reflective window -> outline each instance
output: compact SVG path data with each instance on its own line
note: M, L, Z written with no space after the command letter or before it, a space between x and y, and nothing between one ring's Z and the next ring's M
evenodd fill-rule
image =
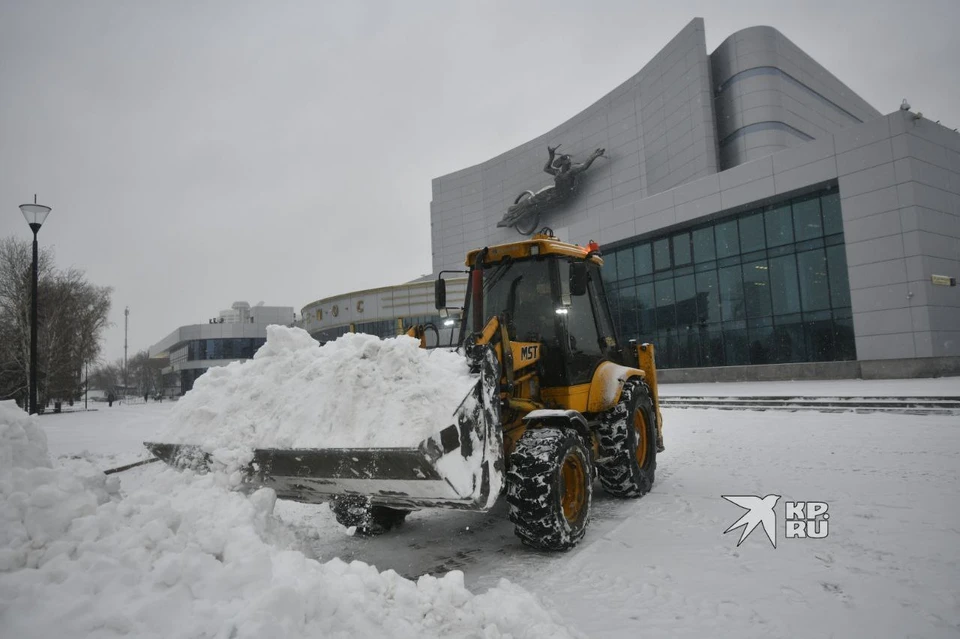
M671 264L670 257L670 251L669 238L664 238L653 243L655 270L659 271L670 268Z
M178 362L206 360L226 360L249 359L253 357L256 352L265 342L265 338L217 338L202 340L190 340L186 345L174 354ZM173 355L170 362L174 362Z
M566 325L566 334L569 341L569 351L570 355L569 366L570 383L575 384L589 381L597 362L603 355L597 324L594 317L589 294L571 296L571 305L565 314L559 316ZM549 335L536 334L537 339L527 341L543 341L544 366L548 365L551 359L547 357L550 345L555 341L551 330ZM550 305L549 289L543 297ZM621 306L621 318L626 310L622 301ZM554 324L545 317L541 322ZM556 314L554 309L550 309L550 313Z
M689 233L682 233L672 237L673 245L673 254L674 266L677 267L690 264L692 259L691 250L691 242Z
M785 315L800 312L800 297L795 254L769 259L771 297L773 306L773 314L778 315Z
M712 324L702 325L699 331L700 360L699 366L720 366L724 365L723 341L723 334L720 323Z
M740 254L737 219L718 224L715 228L716 244L716 253L718 258L722 258Z
M765 318L751 322L748 326L748 361L752 364L764 364L773 363L772 356L774 349L773 330L773 323L772 318Z
M697 302L698 314L700 323L717 323L721 320L720 313L720 303L717 273L714 269L696 274Z
M604 277L614 281L608 290L621 336L656 343L658 364L666 368L856 359L839 194L834 185L817 194L783 201L634 244L625 245L610 251L619 267L612 276L607 262L603 267ZM630 252L629 262L620 262L625 252Z
M746 253L757 251L765 248L765 239L763 213L761 212L740 219L740 244L741 252Z
M651 251L651 247L649 243L645 243L634 248L635 271L637 276L647 275L653 272L653 263Z
M832 235L843 232L843 226L840 205L840 198L838 193L833 193L828 195L821 197L821 206L823 221L824 235Z
M746 308L746 314L748 318L766 317L771 315L771 297L769 281L769 268L766 260L743 264L744 297Z
M666 279L655 282L656 305L657 311L657 323L658 329L670 329L676 326L676 320L674 290L674 283L672 279Z
M691 325L682 328L678 331L677 338L677 347L676 349L678 364L688 366L698 366L700 349L699 338L700 337L698 327Z
M802 308L805 311L814 311L829 308L830 302L825 252L821 249L798 254L797 256Z
M602 277L606 285L609 285L618 281L621 279L617 273L617 256L620 251L611 251L602 256L604 263L602 270Z
M765 213L765 221L767 245L771 248L793 243L794 239L792 218L790 205L787 204L768 209Z
M736 320L745 318L745 304L741 271L741 266L726 267L719 270L720 292L720 298L723 320Z
M696 262L701 263L711 261L716 258L716 252L714 244L713 226L698 229L693 232L694 258Z
M638 311L637 286L629 285L619 289L620 307L620 323L622 334L624 340L635 339L639 339L640 329Z
M618 279L622 281L630 279L635 276L634 267L634 251L631 249L626 249L617 252L617 267Z
M795 238L797 242L811 239L819 237L823 235L823 229L820 214L820 209L819 198L811 198L793 202L793 213Z
M745 322L725 322L723 326L725 365L744 365L750 363L749 357L748 338Z
M637 285L637 304L639 316L639 329L641 335L650 335L656 333L656 304L653 285L652 283Z
M694 326L698 323L696 290L695 279L693 275L682 276L675 278L675 302L676 306L677 322L679 326L684 327Z

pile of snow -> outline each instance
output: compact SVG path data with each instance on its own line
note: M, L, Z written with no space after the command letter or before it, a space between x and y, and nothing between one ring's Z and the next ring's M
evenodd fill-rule
M198 444L210 452L220 449L351 447L380 448L413 445L453 423L453 413L476 382L464 357L449 351L419 349L419 341L405 336L385 340L366 334L348 334L321 346L302 329L273 326L267 328L267 341L250 360L208 370L172 410L169 428L163 435L164 442Z
M48 456L46 434L39 429L32 418L18 408L13 401L0 402L0 509L0 571L8 571L37 566L62 553L69 552L69 546L61 543L62 535L75 519L93 514L99 506L109 501L118 492L119 482L115 477L108 481L101 471L87 461L65 461L66 467L53 468Z
M249 496L230 491L227 478L214 472L203 475L162 469L147 488L124 495L91 468L51 468L44 438L34 419L26 417L12 402L0 402L0 624L6 637L169 637L174 636L277 637L563 637L572 635L531 594L504 581L481 596L464 589L462 572L452 572L439 579L427 575L414 582L357 561L348 564L336 559L322 564L291 548L293 536L272 514L276 494L264 488Z

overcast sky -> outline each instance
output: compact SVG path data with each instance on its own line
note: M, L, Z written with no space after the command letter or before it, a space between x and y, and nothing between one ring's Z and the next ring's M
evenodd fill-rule
M123 356L123 309L130 306L129 353L148 348L180 325L205 322L236 300L300 307L321 297L407 281L431 271L429 206L432 178L484 161L559 125L638 71L693 17L704 17L709 53L736 30L763 23L778 29L881 112L895 111L904 96L927 117L953 128L960 125L960 1L717 2L318 2L42 1L0 0L0 236L31 237L17 207L34 195L54 209L39 235L42 246L55 248L57 266L82 268L91 282L114 287L112 321L103 352L109 360Z

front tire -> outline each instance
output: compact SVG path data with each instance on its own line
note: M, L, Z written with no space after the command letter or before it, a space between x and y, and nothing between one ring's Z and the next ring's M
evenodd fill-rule
M598 429L600 458L596 466L598 476L605 490L613 496L625 498L638 498L650 491L655 480L657 445L657 423L651 393L645 382L639 379L632 379L624 384L619 403L603 415Z
M356 534L363 536L374 536L382 534L402 524L410 511L373 505L369 498L357 496L346 495L334 498L331 502L330 506L338 522L345 527L356 527Z
M515 533L523 543L542 550L553 551L566 550L576 545L585 534L592 498L592 476L590 451L576 432L569 429L545 428L530 428L520 439L510 457L510 469L507 474L507 498L510 518L515 527Z

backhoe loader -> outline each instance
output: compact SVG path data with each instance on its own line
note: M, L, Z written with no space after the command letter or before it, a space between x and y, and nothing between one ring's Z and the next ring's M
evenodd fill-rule
M268 486L276 490L278 497L311 503L329 501L338 521L362 534L379 534L401 523L412 509L439 507L487 511L504 496L517 537L525 544L544 550L564 550L575 546L586 533L595 479L611 495L632 499L646 494L654 483L657 453L664 450L653 344L621 343L614 330L600 274L603 260L595 243L583 247L559 241L546 227L530 239L473 250L466 255L468 282L463 308L451 309L446 304L445 270L439 274L435 288L436 306L442 315L461 318L456 349L465 356L478 381L447 423L438 425L436 433L413 448L257 450L243 480L251 487ZM147 442L149 450L174 466L204 466L211 457L197 447ZM424 342L424 327L412 327L408 334Z

